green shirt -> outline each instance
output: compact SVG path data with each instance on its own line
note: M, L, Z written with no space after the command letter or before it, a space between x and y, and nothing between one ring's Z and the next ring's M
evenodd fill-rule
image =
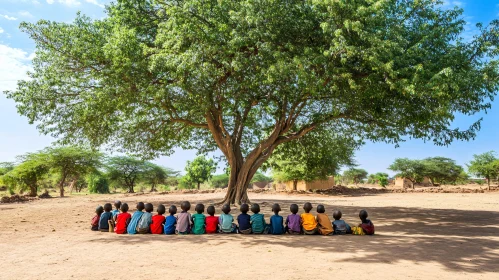
M204 214L197 214L197 213L192 215L193 225L192 233L195 234L204 234L205 232L205 220L206 218Z

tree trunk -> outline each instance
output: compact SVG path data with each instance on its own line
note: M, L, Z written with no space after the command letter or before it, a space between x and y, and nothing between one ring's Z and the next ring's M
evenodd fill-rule
M197 190L200 190L200 182L197 182Z
M61 180L59 184L60 192L60 197L64 197L64 187L65 181L67 176L65 172L64 172L62 176Z
M296 191L297 191L297 184L298 180L293 180L293 190Z
M37 187L36 185L34 186L30 186L30 192L29 196L32 197L36 197L37 195Z
M491 190L490 183L491 180L489 179L491 178L487 178L488 188L489 192Z
M134 191L134 187L135 186L131 185L130 184L128 192L131 193L136 193Z
M156 192L157 191L155 187L155 184L153 184L152 183L150 192Z

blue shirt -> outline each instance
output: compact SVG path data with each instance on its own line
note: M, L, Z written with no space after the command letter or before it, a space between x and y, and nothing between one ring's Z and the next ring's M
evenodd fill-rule
M270 217L270 233L276 235L284 234L283 217L278 215L274 215Z
M112 215L113 218L120 213L120 210L116 209L115 209L111 211Z
M258 214L253 214L250 219L253 233L263 233L266 225L265 221L264 216L263 214L257 213Z
M112 219L112 213L110 212L105 212L103 213L102 213L99 220L99 224L98 229L109 229L109 226L108 221Z
M250 222L251 216L245 213L241 213L237 218L238 223L240 231L241 230L246 230L251 228L251 224Z
M144 212L141 218L138 223L138 226L136 226L140 229L149 229L152 222L152 214L148 212Z
M334 234L346 234L346 233L351 231L351 229L350 227L345 221L341 220L336 220L332 222L332 223L334 230Z
M137 228L136 230L139 221L143 214L143 212L141 211L135 211L132 216L131 220L127 228L127 233L130 234L136 234L137 232Z
M219 222L221 231L228 233L232 232L233 215L222 213L219 217Z
M177 221L176 217L172 215L168 215L170 216L167 216L165 221L164 228L164 234L175 234L176 225L176 221Z

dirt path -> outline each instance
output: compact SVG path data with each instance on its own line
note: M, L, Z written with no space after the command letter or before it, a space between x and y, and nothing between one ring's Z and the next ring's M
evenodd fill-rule
M96 205L117 199L127 202L133 207L139 201L169 205L184 200L208 204L221 198L221 193L214 194L125 196L119 195L84 196L48 199L22 204L0 204L0 279L146 279L150 277L168 279L334 279L338 277L364 279L499 279L499 193L471 194L382 194L367 196L335 196L251 194L252 201L260 203L268 221L272 203L281 203L283 217L289 214L289 203L302 205L306 201L325 204L330 217L334 209L340 208L346 221L352 224L358 223L358 211L365 207L376 226L377 234L373 236L250 236L228 235L176 236L133 236L94 232L89 231L89 223ZM232 215L237 216L238 210L234 208Z

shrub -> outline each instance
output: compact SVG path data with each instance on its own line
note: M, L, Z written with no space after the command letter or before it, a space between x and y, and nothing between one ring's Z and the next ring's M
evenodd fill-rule
M102 194L106 193L110 193L109 188L109 184L108 179L100 175L98 175L92 174L94 175L90 175L87 177L88 189L90 193L98 193Z

